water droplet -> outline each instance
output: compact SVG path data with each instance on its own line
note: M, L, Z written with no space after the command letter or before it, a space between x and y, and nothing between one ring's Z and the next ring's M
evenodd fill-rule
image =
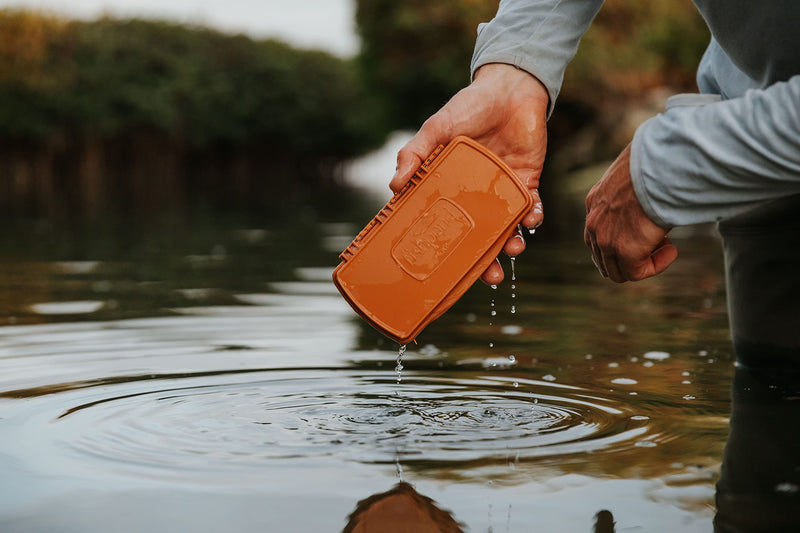
M516 287L515 280L516 282L515 263L515 257L511 257L511 265L512 279L511 290L512 288L511 298L515 300L516 296L515 291ZM511 305L511 314L515 314L516 310L515 305Z
M687 400L692 400L696 399L696 397L688 394L683 396L683 399L689 401Z
M513 381L513 386L514 388L518 388L519 387L519 383L515 381L514 383Z
M620 333L625 333L627 326L624 324L618 324L616 327L617 332Z
M494 346L493 342L489 342L489 347L491 348L495 347Z
M546 375L541 378L542 380L551 382L556 381L556 377L552 375L548 374L549 375Z
M709 353L705 350L700 350L699 352L698 350L698 355L702 357L709 355L707 354Z
M402 378L401 374L404 367L403 368L402 362L402 358L406 350L406 345L404 344L399 347L397 358L395 370L397 378L397 383L400 384Z
M631 420L641 421L645 420L649 420L649 417L644 415L635 415L630 417Z
M530 228L528 229L529 235L534 235L536 230L536 228Z
M658 361L663 361L669 358L670 356L669 352L657 351L651 351L644 354L643 357L646 359Z
M641 441L637 441L635 444L636 447L644 447L649 448L656 447L657 445L658 444L650 440L643 440Z
M629 378L616 378L611 380L611 382L615 384L626 385L634 385L638 383L636 380Z
M507 357L491 357L483 360L482 365L485 368L506 368L517 365L516 359L512 356Z
M490 316L496 316L496 311L494 310L492 310L490 314L492 315Z
M489 287L491 287L491 289L495 290L497 289L497 285L495 284L493 284Z
M615 368L619 367L619 364L615 362L610 362L612 363L608 363L608 367L611 368Z

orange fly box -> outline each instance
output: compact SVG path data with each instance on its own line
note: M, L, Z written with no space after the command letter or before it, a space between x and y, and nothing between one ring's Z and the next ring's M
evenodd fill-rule
M402 344L412 341L422 329L452 306L479 277L499 253L517 225L531 208L533 201L530 193L510 168L499 158L477 142L467 137L457 137L445 147L439 146L420 167L412 178L379 212L340 255L341 262L333 273L334 283L353 309L379 331Z

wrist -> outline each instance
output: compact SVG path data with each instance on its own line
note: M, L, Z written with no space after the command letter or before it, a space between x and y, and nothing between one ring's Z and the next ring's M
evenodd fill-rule
M499 84L505 90L519 97L536 102L543 110L546 115L550 98L546 88L540 80L528 72L513 65L504 63L488 63L480 67L475 71L472 84L481 85L485 83Z

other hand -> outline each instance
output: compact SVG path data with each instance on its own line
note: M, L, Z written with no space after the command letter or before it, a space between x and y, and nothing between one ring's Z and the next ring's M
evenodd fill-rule
M630 145L628 145L605 173L601 179L590 191L586 199L586 221L584 239L592 254L592 259L602 275L616 282L635 281L654 276L662 272L676 259L678 252L667 236L668 230L653 223L643 210L634 191L630 173Z
M446 144L457 135L465 135L478 141L504 160L528 187L534 199L534 206L521 222L525 227L534 228L542 223L543 209L538 193L539 181L546 151L546 118L549 96L543 85L529 73L507 64L486 64L478 70L471 84L457 93L448 103L426 121L417 133L398 153L396 173L389 186L396 193L405 185L422 162L439 144ZM525 242L518 230L505 244L504 251L512 257L524 251ZM482 279L488 284L496 284L503 280L503 272L498 260L482 274Z

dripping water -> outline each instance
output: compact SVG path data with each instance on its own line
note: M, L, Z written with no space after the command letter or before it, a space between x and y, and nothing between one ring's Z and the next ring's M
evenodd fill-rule
M511 289L511 295L512 301L516 298L516 285L515 262L515 257L510 257L511 265L512 280ZM512 303L511 308L511 313L514 314L516 313L516 309L514 304Z
M495 300L493 296L490 303L490 317L489 326L493 326L493 320L496 315ZM491 288L494 292L497 288L497 285L493 284L492 283ZM492 348L494 347L494 343L489 341L489 347Z
M397 384L401 384L402 375L401 375L403 368L402 362L402 358L406 350L406 345L404 344L399 347L397 358L395 370L396 374Z

